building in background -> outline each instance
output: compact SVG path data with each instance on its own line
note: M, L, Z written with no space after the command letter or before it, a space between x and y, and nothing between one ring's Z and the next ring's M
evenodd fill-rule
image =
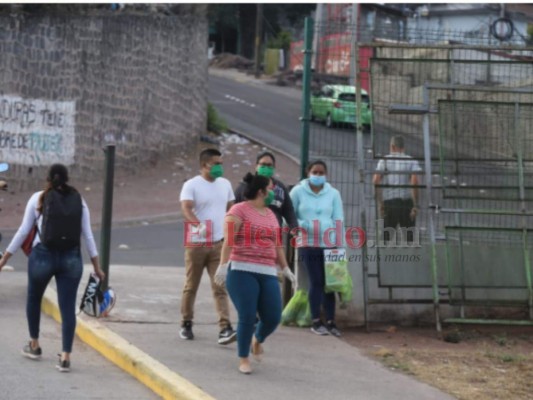
M313 43L313 68L316 73L344 77L350 76L352 55L352 49L356 40L360 45L359 56L361 71L361 83L364 90L369 90L369 83L366 71L373 52L363 44L373 42L403 42L413 44L450 44L457 43L493 46L500 44L527 45L532 43L533 30L533 5L525 4L492 4L488 3L466 4L457 4L317 4L315 16L315 31ZM294 71L302 70L303 61L303 40L292 42L290 56L290 69Z

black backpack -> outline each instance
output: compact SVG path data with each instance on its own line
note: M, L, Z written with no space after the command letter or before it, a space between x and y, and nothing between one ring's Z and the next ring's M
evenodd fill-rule
M55 190L50 190L45 196L43 202L43 220L40 235L40 239L43 244L51 249L66 250L79 246L80 242L82 217L82 202L81 195L76 190L72 189L65 193Z

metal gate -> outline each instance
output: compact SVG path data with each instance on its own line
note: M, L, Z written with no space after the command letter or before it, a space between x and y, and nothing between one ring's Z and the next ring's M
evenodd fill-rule
M402 41L374 41L363 43L355 26L335 26L315 27L314 53L308 46L307 68L303 70L311 91L307 100L304 89L302 159L323 158L330 164L329 180L342 193L347 226L364 227L367 239L362 249L353 249L352 273L362 281L365 323L370 321L370 306L381 304L433 304L438 330L441 322L503 321L509 323L530 323L533 318L532 260L531 256L533 220L533 52L523 46L496 47L488 41L473 45L429 43L415 45ZM407 152L421 167L416 188L419 194L420 211L415 220L419 242L409 246L388 246L381 241L382 222L379 217L372 180L377 164L388 152L390 138L395 135L404 136ZM326 113L317 112L317 100L329 96L328 89L338 84L355 86L353 102L338 101L336 106L355 117L336 121L338 126L332 127ZM514 320L499 317L495 306L518 306ZM351 50L347 58L349 66L333 63L347 48ZM371 115L370 132L365 134L364 115L366 103ZM389 318L398 311L379 311ZM444 313L444 319L441 313L441 304L449 304Z

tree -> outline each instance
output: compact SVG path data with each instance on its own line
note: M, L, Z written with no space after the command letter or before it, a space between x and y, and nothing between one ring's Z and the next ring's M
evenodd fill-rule
M210 40L216 41L218 52L231 52L239 54L247 58L252 59L254 55L256 8L256 4L210 4L208 14L211 35ZM315 10L317 4L274 4L270 3L264 5L264 26L268 36L282 42L285 49L288 33L279 33L287 30L288 26L281 26L285 23L296 29L302 28L305 17Z

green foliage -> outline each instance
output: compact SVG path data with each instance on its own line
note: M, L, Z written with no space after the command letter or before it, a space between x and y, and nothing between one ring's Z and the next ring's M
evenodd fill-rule
M222 27L226 28L230 28L237 29L239 22L239 12L238 5L234 4L208 4L208 20L210 25Z
M275 39L270 39L267 43L267 48L276 49L282 49L287 51L291 48L290 47L292 40L292 36L290 32L286 31L279 31Z
M218 113L212 104L208 102L207 117L207 130L211 132L220 133L228 130L228 126L226 121L221 117L220 117Z

